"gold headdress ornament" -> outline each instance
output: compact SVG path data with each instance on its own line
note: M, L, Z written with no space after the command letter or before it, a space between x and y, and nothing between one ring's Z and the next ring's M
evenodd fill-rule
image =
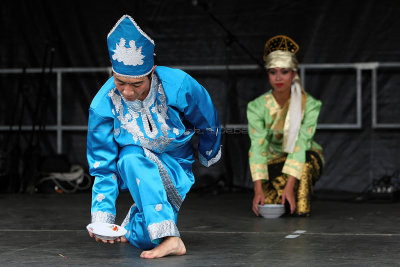
M278 50L287 51L291 52L295 54L299 49L299 45L296 43L290 38L284 35L278 35L271 38L266 42L264 52L264 61L265 61L268 54L274 51Z
M263 58L266 63L265 66L268 69L279 67L280 68L289 68L294 70L298 70L298 62L296 58L295 54L299 49L299 45L290 38L286 36L282 35L278 35L271 38L266 42L264 50L264 54Z

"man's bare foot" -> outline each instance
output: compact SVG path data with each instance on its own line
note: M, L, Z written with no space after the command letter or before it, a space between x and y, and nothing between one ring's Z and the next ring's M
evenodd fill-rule
M186 254L186 249L184 244L180 237L172 236L165 238L165 240L158 246L151 250L145 251L144 250L139 257L149 259L154 258L160 258L169 255L182 255Z

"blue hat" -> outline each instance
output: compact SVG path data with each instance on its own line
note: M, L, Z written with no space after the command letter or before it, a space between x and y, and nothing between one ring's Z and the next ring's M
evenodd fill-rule
M140 28L132 18L128 15L124 15L120 19L109 33L107 37L107 43L113 71L118 75L130 78L137 78L145 76L151 72L154 65L154 41L144 32Z

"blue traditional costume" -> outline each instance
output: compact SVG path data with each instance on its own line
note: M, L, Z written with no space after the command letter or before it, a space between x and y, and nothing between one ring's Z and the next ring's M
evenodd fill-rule
M177 215L184 199L194 182L191 164L195 161L193 146L191 140L195 132L199 132L198 156L201 163L207 167L218 161L221 156L220 135L220 124L217 112L207 91L193 78L181 70L157 66L152 77L150 91L144 100L127 101L117 89L112 77L106 82L90 104L87 146L87 156L91 175L95 177L92 193L92 205L91 209L92 223L97 222L114 223L116 213L115 202L120 190L129 190L135 202L121 226L127 229L126 238L134 245L142 249L151 249L161 242L164 237L179 236L177 225ZM125 15L117 23L107 36L108 47L114 73L123 77L134 78L144 77L150 73L154 66L154 41L144 33L130 16Z

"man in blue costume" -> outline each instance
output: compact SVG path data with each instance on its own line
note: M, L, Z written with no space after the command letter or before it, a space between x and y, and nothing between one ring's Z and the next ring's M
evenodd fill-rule
M141 258L157 258L169 255L182 255L186 253L186 248L180 237L177 225L177 215L182 202L194 182L192 167L195 158L191 139L196 130L199 134L198 157L200 162L207 167L218 161L221 156L221 136L219 117L207 91L195 80L183 71L154 65L154 41L143 31L130 16L124 15L108 34L107 41L109 53L112 62L113 76L103 86L90 104L87 146L87 156L91 175L96 177L92 190L92 203L91 212L92 222L114 223L116 212L115 203L120 189L129 191L135 201L122 224L128 233L115 241L128 241L137 247L144 250L141 254ZM103 240L88 233L98 241L115 243L112 241Z

